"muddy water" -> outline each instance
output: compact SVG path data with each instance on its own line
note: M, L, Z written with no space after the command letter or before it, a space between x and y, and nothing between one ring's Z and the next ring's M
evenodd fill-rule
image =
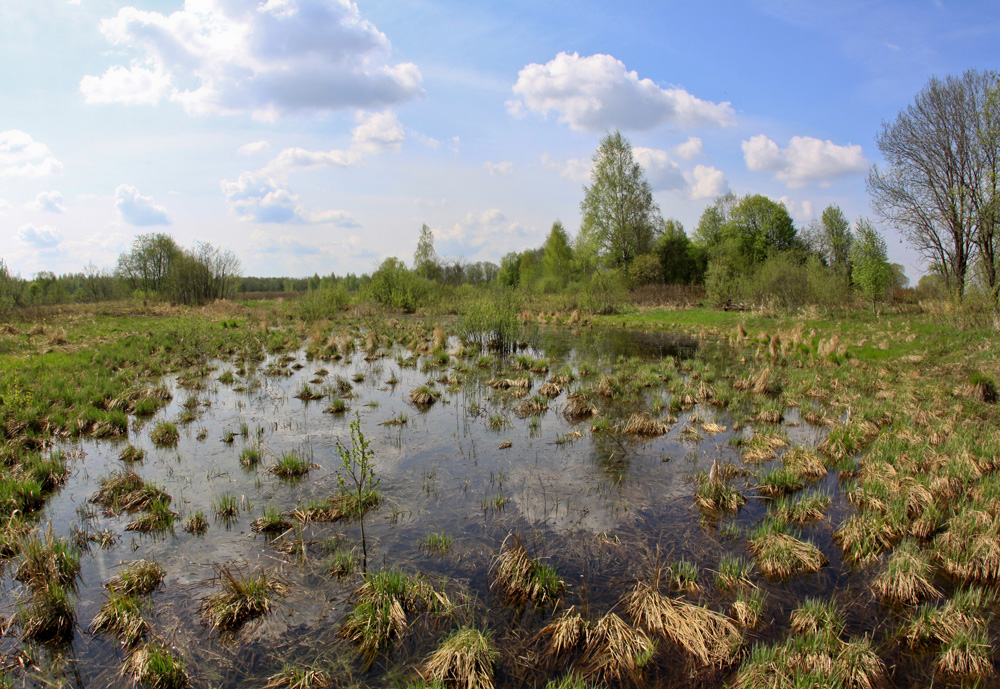
M567 392L549 402L548 412L522 418L513 410L521 401L482 385L502 370L476 367L475 357L451 361L441 368L424 368L430 358L420 356L415 367L400 366L400 351L368 362L361 351L342 361L309 361L302 351L279 366L291 375L265 375L272 358L225 386L216 379L235 365L220 361L198 389L182 389L168 379L174 400L153 418L135 425L127 440L147 453L135 470L170 493L178 518L173 532L146 536L123 530L132 516L103 514L89 502L102 478L123 467L118 458L124 443L86 442L66 448L75 454L70 481L49 503L42 521L68 537L73 527L115 533L116 544L108 550L94 545L84 555L77 610L79 629L70 647L36 650L24 676L28 685L130 686L119 674L124 652L110 636L89 633L90 623L105 599L103 584L131 560L153 557L167 570L166 582L153 596L155 634L183 655L194 687L260 686L287 661L326 666L339 680L384 685L413 676L410 670L456 623L420 622L386 660L364 673L350 645L335 636L361 577L330 578L323 564L331 539L362 550L358 524L309 524L280 539L299 544L297 554L281 552L268 536L252 533L251 522L269 505L288 513L306 501L337 493L338 442L350 443L349 422L357 415L371 447L384 504L365 521L370 568L393 566L424 574L462 604L456 619L490 629L503 652L498 682L512 686L525 676L513 661L524 638L550 618L545 614L507 608L489 591L487 570L506 535L517 533L531 553L554 565L569 585L565 603L580 605L594 617L608 611L634 578L649 575L657 565L684 558L700 565L704 602L725 608L712 583L712 572L725 552L746 553L744 540L723 538L719 526L733 521L746 530L764 515L763 503L754 499L737 515L707 520L694 505L692 476L718 462L741 460L730 442L733 431L691 439L681 433L692 413L731 429L733 422L725 411L702 405L681 414L666 435L648 440L590 430L591 421L572 422L560 414ZM530 353L549 358L552 369L585 365L595 370L591 384L624 356L655 362L698 355L696 340L617 332L542 331ZM286 580L291 590L262 622L223 637L202 623L200 603L219 588L215 576L223 564L248 572L263 569ZM830 540L830 521L804 529L832 561L822 572L782 584L760 582L770 593L766 616L778 618L804 596L861 590ZM305 402L294 397L307 382L316 391L332 385L338 376L353 381L348 414L322 413L332 400ZM197 419L182 426L178 446L158 449L148 438L157 420L178 420L189 396L199 399ZM300 481L286 481L266 471L284 452L302 452L317 465ZM408 402L409 391L432 380L454 375L463 382L453 387L437 382L441 400L425 410ZM639 402L619 406L594 401L614 421L669 395L665 388L652 387ZM682 684L686 672L665 657L649 676L650 685ZM243 511L229 524L213 519L213 500L226 493L238 497ZM785 428L795 444L817 445L823 432L804 423ZM183 532L182 520L200 508L211 523L203 537ZM255 471L242 468L238 456L248 446L261 446L266 458ZM454 544L445 556L420 545L431 533L448 533ZM5 600L15 600L18 588L6 575ZM10 636L0 641L10 653L19 647ZM408 417L405 426L383 425L401 415ZM535 374L532 394L548 376ZM781 622L763 635L780 632Z

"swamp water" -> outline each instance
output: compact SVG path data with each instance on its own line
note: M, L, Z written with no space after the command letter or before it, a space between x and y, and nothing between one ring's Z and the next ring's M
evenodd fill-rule
M754 435L752 424L736 430L727 410L704 403L672 412L667 380L691 387L689 362L703 357L697 341L621 332L542 330L528 355L547 358L548 372L512 370L516 359L416 355L398 348L368 358L360 348L341 361L308 360L304 352L270 357L224 385L217 377L236 368L233 362L214 362L214 371L185 389L169 378L173 400L153 418L135 424L127 440L146 452L134 470L169 493L178 518L172 531L146 535L124 530L134 516L108 514L89 502L103 479L124 466L118 458L126 442L85 441L62 448L73 455L70 480L49 502L40 523L69 538L74 528L115 534L112 548L93 544L83 555L76 602L77 630L72 644L57 648L21 645L13 628L1 642L17 680L31 686L122 687L132 684L120 671L127 651L110 635L92 633L91 622L106 599L105 583L129 561L154 559L167 570L163 585L152 594L151 633L182 656L193 687L261 687L287 662L328 670L337 685L390 686L417 679L414 669L459 624L489 630L499 652L496 686L542 685L548 674L538 663L527 662L530 637L553 618L553 607L511 606L490 589L491 565L507 535L516 533L530 555L554 567L567 586L558 609L574 605L592 620L613 609L624 617L619 600L638 578L650 582L658 569L683 560L697 564L701 591L687 597L725 613L733 599L712 583L721 557L728 553L747 557L746 533L764 518L765 505L743 477L733 481L751 499L740 511L707 515L694 504L695 475L727 462L746 467L732 440ZM358 522L297 524L278 538L252 532L251 523L269 506L288 514L308 501L337 494L338 442L350 445L349 423L356 417L371 447L382 503L365 520L369 570L392 567L423 575L457 604L451 615L421 617L366 671L353 644L337 636L362 575L329 576L326 563L332 541L362 554ZM830 561L818 572L775 582L755 574L755 584L767 594L761 628L748 632L748 641L777 639L788 629L788 613L806 597L836 596L846 605L848 634L870 631L874 604L865 580L844 564L830 534L849 512L833 471L807 490L826 490L834 499L827 517L799 529ZM220 566L248 574L262 569L289 587L266 616L235 633L220 634L202 621L201 602L218 591ZM731 675L733 667L694 675L681 652L663 641L641 680L649 686L715 685ZM573 420L562 414L568 393L622 370L649 377L633 396L590 398L601 415ZM180 425L180 440L175 447L155 447L149 434L159 420L177 421L191 398L198 399L196 420ZM794 445L816 448L827 429L801 422L793 408L776 429ZM517 411L556 371L575 377L542 413ZM643 438L614 430L637 411L652 411L652 418L672 418L664 435ZM306 385L315 392L331 392L339 381L351 381L346 414L323 413L333 398L305 402L295 397ZM283 479L267 471L283 454L296 450L315 464L301 480ZM488 379L530 377L532 389L522 396L486 386ZM431 381L441 395L435 404L419 408L409 401L410 391ZM213 503L224 494L234 497L241 511L228 522L213 518ZM203 536L186 533L180 525L198 509L211 523ZM7 570L2 583L9 616L13 614L20 587ZM261 448L264 460L254 470L241 467L240 454L247 447ZM452 539L446 553L426 547L431 533ZM710 421L727 430L703 430ZM591 431L600 419L608 428Z

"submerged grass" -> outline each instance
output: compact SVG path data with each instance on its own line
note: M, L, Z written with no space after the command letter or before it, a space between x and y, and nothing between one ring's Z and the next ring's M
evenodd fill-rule
M491 566L492 579L491 588L501 594L508 600L515 603L529 602L538 605L556 601L566 588L565 582L559 578L555 569L530 557L516 534L508 534Z

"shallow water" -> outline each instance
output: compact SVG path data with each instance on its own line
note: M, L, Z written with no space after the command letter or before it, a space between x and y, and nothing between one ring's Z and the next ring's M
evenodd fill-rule
M27 685L130 686L119 674L124 653L112 637L87 631L105 596L103 585L126 563L142 558L155 558L168 571L163 586L153 594L153 633L184 655L194 687L260 686L288 661L330 666L338 677L380 685L410 676L407 669L431 650L456 622L420 622L384 661L364 673L350 645L335 636L360 577L330 578L324 573L325 544L336 538L361 550L359 524L308 524L301 531L306 557L284 554L271 545L272 538L251 532L251 522L270 504L287 513L308 500L337 493L338 442L350 443L349 423L357 414L370 445L384 503L365 520L370 567L394 566L425 574L454 598L466 601L457 618L491 630L503 653L497 684L516 684L522 675L509 661L526 637L550 619L549 613L512 610L488 589L489 565L507 534L518 533L528 550L556 567L569 586L564 605L579 604L595 618L609 610L636 577L650 577L656 566L683 558L699 563L706 602L724 609L710 581L723 553L746 553L744 541L722 538L719 524L735 521L744 530L764 516L763 502L754 499L737 514L707 520L693 503L693 474L728 460L742 464L730 437L753 433L748 426L735 433L728 413L703 404L680 414L667 435L646 439L590 430L591 421L569 421L561 413L567 392L552 400L546 413L522 418L513 410L521 401L481 384L501 371L476 367L475 356L422 372L428 357L420 357L415 368L401 367L394 356L366 362L360 349L348 361L308 361L302 350L285 366L291 376L264 375L274 356L226 386L215 379L234 364L220 361L199 390L184 390L168 379L174 400L153 418L135 425L127 440L147 453L135 470L170 493L178 518L174 531L150 536L124 531L131 515L106 515L88 502L102 478L123 467L118 457L125 442L85 441L65 448L74 453L71 479L49 503L41 521L67 537L73 525L116 533L117 545L105 551L94 545L83 557L77 612L79 629L69 648L38 651L35 665L24 674ZM698 356L697 340L617 331L542 330L532 344L531 354L549 358L552 370L586 363L597 372L584 382L594 382L625 356L652 362ZM217 568L227 564L248 572L261 568L288 581L290 592L263 621L223 637L201 622L201 600L216 591ZM760 585L770 593L765 616L780 621L757 635L779 634L788 611L806 595L862 596L862 582L842 561L829 536L845 506L836 499L829 519L804 529L831 561L820 573ZM325 383L359 374L347 414L323 414L330 400L303 402L293 396L323 368ZM177 420L191 394L200 400L198 419L181 427L181 439L175 448L157 448L148 437L157 420ZM296 449L317 464L301 481L282 480L266 470L279 456ZM441 400L424 411L407 401L410 390L453 372L463 383L452 390L440 382ZM826 431L799 422L791 409L784 427L793 443L815 447ZM212 501L225 492L239 497L246 509L229 525L212 519ZM670 393L654 385L637 404L598 403L602 414L616 420ZM648 675L650 686L683 684L686 670L664 659ZM727 432L691 439L682 433L692 413L728 428ZM203 537L182 531L183 519L200 508L212 523ZM242 449L259 443L266 455L258 470L245 470L238 461ZM429 552L420 543L434 531L455 539L448 555ZM9 571L1 582L9 602L18 593ZM409 419L403 426L381 425L402 414ZM533 374L533 394L549 375ZM13 652L19 644L8 636L3 649ZM824 485L839 496L833 473ZM503 418L503 428L491 428L491 417Z

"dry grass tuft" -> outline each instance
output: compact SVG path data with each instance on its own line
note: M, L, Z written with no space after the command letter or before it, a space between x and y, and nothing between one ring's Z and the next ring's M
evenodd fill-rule
M626 598L626 610L639 626L647 630L652 634L666 638L680 646L702 665L724 665L732 660L741 643L741 636L735 625L725 616L701 606L663 596L654 587L639 581Z
M775 530L766 530L750 540L748 544L750 551L754 554L758 568L764 575L780 579L785 579L797 573L810 573L817 572L829 562L817 547L810 542L799 540L788 534Z
M589 400L586 396L577 394L571 394L567 396L567 400L562 412L564 416L570 419L580 419L592 416L596 416L598 412L597 408L590 404Z
M440 392L426 386L421 386L411 391L409 395L410 401L419 407L427 407L435 403L440 396Z
M912 605L931 598L936 598L940 593L932 583L933 570L926 553L913 540L905 540L898 546L889 559L884 570L874 579L871 585L873 590L885 600L891 602Z
M288 590L287 584L277 578L269 577L262 571L248 577L238 573L228 566L221 566L218 572L218 577L222 584L223 590L206 598L202 605L202 612L205 618L214 628L227 631L236 631L248 622L267 614L270 610L272 596L284 596Z
M514 603L531 602L537 605L555 601L565 589L565 582L557 576L555 569L532 558L528 555L517 535L509 534L505 539L497 556L491 566L492 579L491 588L498 591Z
M650 418L648 413L642 412L633 414L621 428L620 432L626 434L651 437L663 435L670 431L667 423Z
M642 631L634 628L626 623L616 614L608 613L595 624L589 635L584 659L582 665L584 678L598 680L610 686L618 686L625 680L635 681L644 665L648 662L655 650L654 642Z
M485 633L473 628L463 627L450 635L426 661L421 672L424 678L449 687L457 687L467 689L493 689L494 666L499 655L493 646L489 633Z
M553 659L558 658L583 647L587 641L589 627L587 621L583 619L573 605L561 615L540 630L535 637L536 641L547 641L546 648L544 655L548 658Z
M547 382L539 388L539 394L551 398L556 397L561 394L563 390L562 386L554 382Z

